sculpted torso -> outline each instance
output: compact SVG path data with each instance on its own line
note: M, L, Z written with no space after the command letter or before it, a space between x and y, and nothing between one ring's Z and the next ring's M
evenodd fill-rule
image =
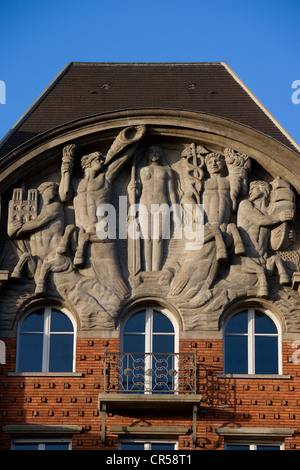
M150 165L141 169L140 174L140 178L142 186L142 191L141 196L139 202L149 208L151 204L158 204L168 203L167 190L167 181L169 176L167 171L164 167L157 165Z
M206 222L220 225L229 223L231 214L232 207L230 195L230 185L228 177L220 177L218 178L210 178L205 181L203 196L203 201L204 209L206 217Z

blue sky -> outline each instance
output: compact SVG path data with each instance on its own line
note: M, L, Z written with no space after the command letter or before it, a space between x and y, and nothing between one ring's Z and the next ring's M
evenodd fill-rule
M300 104L292 103L292 83L300 78L300 0L246 0L242 1L234 0L131 0L0 0L0 80L4 81L6 88L6 104L0 104L0 139L6 134L67 63L74 61L95 62L226 62L296 141L300 144Z

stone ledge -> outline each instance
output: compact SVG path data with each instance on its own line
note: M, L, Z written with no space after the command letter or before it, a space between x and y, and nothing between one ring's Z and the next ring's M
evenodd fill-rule
M292 436L294 434L294 430L290 428L284 428L280 427L276 428L266 427L221 427L216 428L216 434L226 437L234 437L238 438L245 437L257 438L261 437L270 438L279 438Z
M159 436L173 436L184 435L188 433L190 429L185 426L178 425L172 426L173 425L167 426L168 425L162 426L146 426L141 425L141 426L112 425L108 431L113 434L124 435L141 435L146 436L144 435Z
M200 406L202 396L195 394L186 395L174 394L175 395L167 394L113 394L105 393L103 394L99 394L99 409L102 410L102 405L106 404L109 410L134 409L144 410L151 409L159 410L163 409L174 410L190 410L195 405Z
M65 377L82 377L83 374L80 372L9 372L8 371L7 376L14 377Z
M42 435L48 435L77 434L82 431L82 427L77 425L55 425L21 424L10 424L2 426L3 433L8 434L29 435L27 434L33 435L37 434Z
M291 379L290 375L270 374L223 374L219 373L221 374L216 374L216 377L220 379L224 378L225 379L231 379L229 378L238 379L273 379L271 380L278 379Z

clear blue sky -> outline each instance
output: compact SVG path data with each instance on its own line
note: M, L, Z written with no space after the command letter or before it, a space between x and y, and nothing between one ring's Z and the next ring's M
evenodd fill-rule
M0 79L6 84L6 104L0 104L0 139L4 136L67 63L74 61L91 62L209 62L222 61L227 63L297 142L300 143L300 105L292 104L292 83L300 78L300 0L209 0L0 0Z

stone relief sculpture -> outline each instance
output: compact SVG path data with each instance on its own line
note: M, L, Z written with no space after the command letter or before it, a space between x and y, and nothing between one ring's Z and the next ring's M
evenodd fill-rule
M35 295L43 294L47 275L51 271L59 270L63 271L69 268L70 263L62 256L65 250L62 246L62 243L65 226L63 206L58 197L58 187L56 183L52 182L47 182L41 184L38 188L36 195L40 195L42 199L42 206L39 214L35 211L31 218L24 220L21 214L23 209L20 206L20 218L16 218L15 214L10 215L8 223L8 233L11 238L17 240L22 240L22 244L18 245L25 247L27 244L27 250L22 249L22 254L11 276L19 279L26 264L29 269L30 274L34 276L36 285ZM16 207L18 201L14 198L10 207L12 208ZM32 189L29 193L29 198L32 193ZM22 206L22 200L20 200Z
M250 160L248 156L242 155L229 149L225 149L225 156L219 153L211 152L200 146L200 155L201 169L200 176L201 180L195 193L195 186L189 194L189 200L193 194L195 200L203 204L204 212L204 235L203 246L194 252L188 252L172 283L170 294L175 296L182 295L189 299L190 305L195 307L201 305L211 298L211 287L217 275L220 263L228 261L228 247L233 243L235 254L244 254L243 242L235 224L231 222L232 213L237 210L238 198L246 194L248 183L248 172L250 168ZM193 157L193 151L195 147L192 145L183 152L182 157L187 158ZM207 177L204 177L204 167L207 171ZM186 202L186 195L182 198Z
M144 126L132 126L122 130L113 142L106 155L96 151L82 155L72 142L63 148L59 182L47 181L27 191L16 187L9 204L7 232L17 259L9 279L18 281L16 295L22 291L22 278L34 280L34 296L58 296L72 304L80 316L82 328L96 328L113 329L120 310L120 306L146 292L149 297L155 292L177 305L183 306L187 328L194 328L205 323L204 317L214 310L213 321L224 303L249 294L265 298L270 298L270 279L278 285L287 286L291 285L291 273L282 254L292 246L295 240L294 222L296 206L295 193L288 182L279 177L266 181L251 172L251 158L230 148L218 152L195 143L185 146L181 154L174 148L148 144L138 149L146 131ZM126 188L128 197L127 214L127 229L135 221L134 227L139 233L138 237L131 237L129 233L120 252L120 242L106 232L106 208L113 207L119 194L123 196ZM197 204L203 207L203 240L195 249L188 249L188 238L175 242L164 236L164 225L175 224L177 217L197 227ZM181 213L170 211L171 207L180 207ZM119 183L114 186L118 175Z
M250 274L256 274L257 278L257 291L256 296L269 298L269 291L267 277L276 269L279 275L279 281L281 285L291 284L291 279L280 256L272 248L271 237L272 229L279 226L281 231L286 232L287 224L293 221L295 213L293 200L294 196L289 186L285 181L278 179L272 183L274 188L281 184L285 187L286 200L278 200L278 196L273 196L272 204L270 201L271 195L274 190L271 185L264 181L255 181L250 184L249 195L249 199L241 201L238 210L238 215L237 224L243 240L245 248L245 256L242 256L242 268L245 273ZM293 240L294 232L290 226L287 236L290 242ZM275 243L273 238L273 247L277 250L281 248L281 243ZM284 236L282 241L286 242L286 237Z
M135 170L132 176L128 189L129 206L137 205L139 213L139 220L140 238L137 242L139 245L139 252L137 261L139 268L134 271L158 271L162 270L164 242L165 237L163 232L164 227L168 227L170 213L169 208L175 205L177 200L174 185L172 171L169 167L162 165L163 155L162 149L156 146L152 146L147 149L145 153L147 165ZM133 244L129 235L129 250L136 250ZM161 210L164 204L167 210Z
M99 215L98 208L110 203L110 199L113 180L124 165L132 156L145 132L144 125L123 129L113 143L105 158L100 152L94 152L81 158L81 167L83 171L83 177L76 181L72 176L74 157L74 146L67 146L63 151L63 157L61 173L60 194L62 202L68 202L73 198L75 217L75 222L78 232L78 248L74 260L75 266L84 267L86 261L90 261L96 277L107 287L114 286L114 290L122 297L128 295L128 288L123 279L118 257L116 251L115 240L100 237L96 229L104 214ZM89 243L91 251L88 259L86 252Z

